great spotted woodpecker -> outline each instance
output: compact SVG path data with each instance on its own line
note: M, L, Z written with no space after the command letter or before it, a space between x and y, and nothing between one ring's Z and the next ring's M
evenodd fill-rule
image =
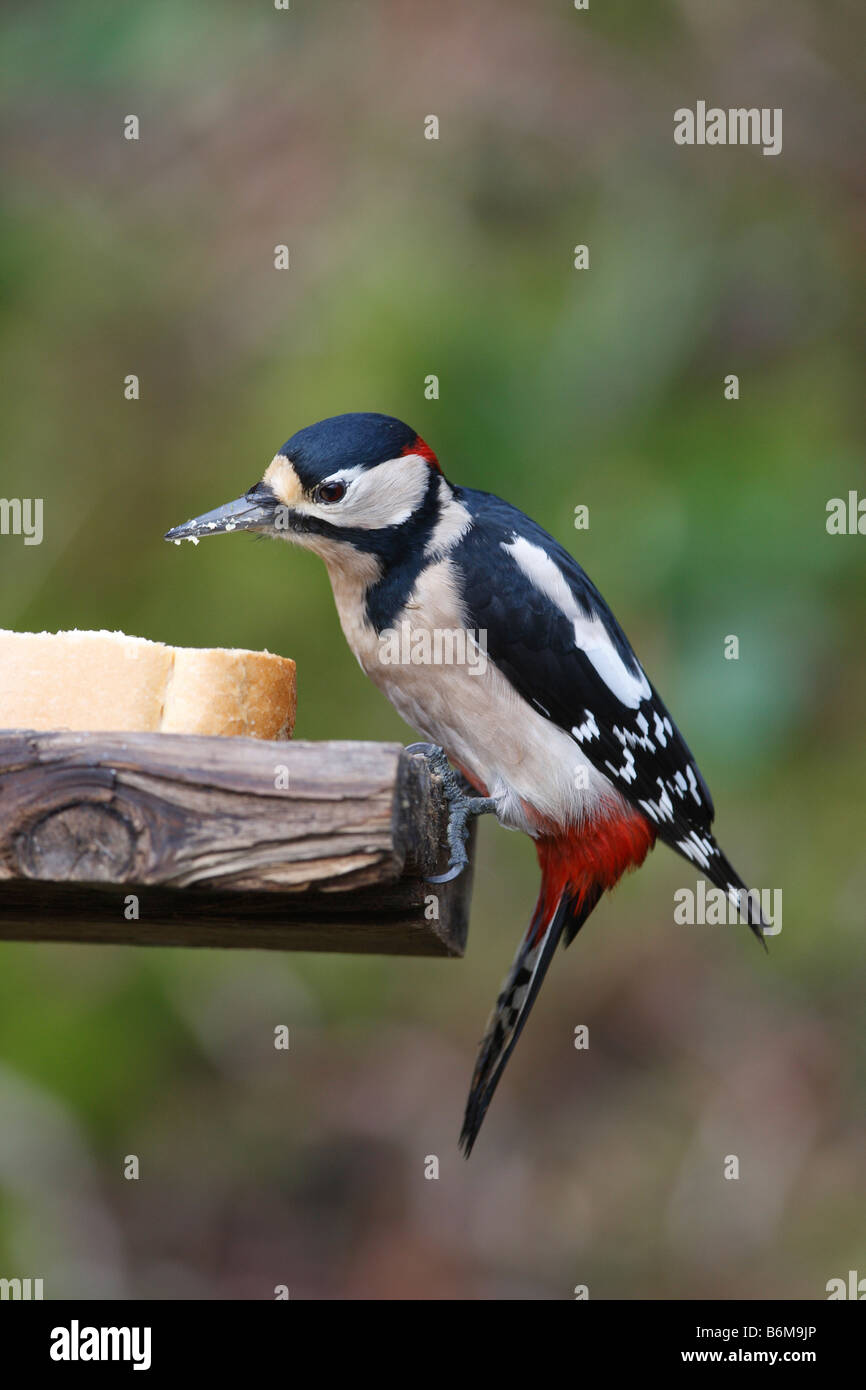
M467 1156L560 939L568 946L607 889L628 869L639 866L658 838L687 859L739 905L759 939L764 929L759 909L711 834L714 804L693 756L603 598L571 555L537 524L501 498L448 483L432 450L412 429L393 417L363 412L332 417L295 433L272 459L261 480L240 499L167 532L174 541L234 530L252 530L281 537L316 551L327 565L342 629L359 663L401 714L458 768L479 795L460 796L453 774L444 773L455 805L450 832L454 873L461 863L465 816L491 809L503 825L534 838L542 874L538 904L485 1031L472 1081L460 1140ZM402 631L410 637L404 650L434 649L437 632L462 632L471 638L466 650L486 659L433 665L383 658L383 635Z

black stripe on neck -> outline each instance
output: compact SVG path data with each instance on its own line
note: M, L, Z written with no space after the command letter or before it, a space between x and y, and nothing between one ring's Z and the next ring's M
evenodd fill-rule
M441 514L443 499L447 500L449 485L431 468L427 489L421 504L412 515L401 525L371 534L371 539L377 544L369 546L382 562L382 576L367 590L366 609L369 620L378 633L393 626L397 617L407 602L426 563L424 552Z

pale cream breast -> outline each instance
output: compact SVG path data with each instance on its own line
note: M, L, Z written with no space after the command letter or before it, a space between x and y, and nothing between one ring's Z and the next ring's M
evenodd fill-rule
M578 824L604 801L619 802L619 796L607 779L595 769L570 736L531 707L486 656L486 633L474 633L464 643L443 640L443 633L466 634L466 616L461 605L456 571L447 557L425 568L389 633L377 634L365 614L365 581L354 567L350 571L333 556L328 566L343 631L360 664L409 725L440 746L497 800L502 823L531 833L535 827L528 806L540 816Z

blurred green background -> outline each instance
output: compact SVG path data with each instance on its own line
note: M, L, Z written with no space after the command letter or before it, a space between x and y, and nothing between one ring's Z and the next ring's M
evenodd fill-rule
M601 905L571 951L558 957L468 1165L455 1146L477 1040L536 896L537 870L530 842L483 823L468 955L463 962L10 944L0 945L0 1276L44 1277L47 1296L269 1298L279 1283L301 1298L569 1298L580 1283L596 1298L822 1298L828 1279L866 1268L863 994L866 538L826 534L826 501L865 486L854 309L863 221L853 4L785 0L600 4L406 3L293 0L290 12L224 0L79 1L3 8L2 495L45 498L44 544L0 537L0 626L115 628L177 644L269 647L299 662L298 736L409 740L412 734L358 670L338 628L325 570L313 555L236 536L174 550L161 542L165 528L242 493L291 432L328 414L371 409L404 417L434 446L451 480L496 491L530 512L574 552L608 598L694 749L717 800L719 839L751 884L783 890L783 927L765 958L745 929L675 926L672 895L695 875L664 848ZM673 110L696 103L784 108L784 151L674 146ZM273 1051L274 1024L290 1024L291 1052ZM574 244L590 245L590 270L572 269ZM291 270L273 270L276 244L290 246ZM141 400L123 400L126 374L140 376ZM440 1156L441 1180L424 1181L426 1154ZM740 401L722 398L729 372L740 375ZM128 1153L142 1162L138 1183L121 1176ZM726 635L740 636L740 660L723 660ZM122 138L129 113L141 118L140 141ZM729 1153L740 1156L739 1182L721 1176ZM589 1025L590 1050L573 1049L576 1025ZM423 139L426 115L439 116L439 142ZM572 527L579 503L590 507L589 531ZM440 400L424 399L429 373L440 377Z

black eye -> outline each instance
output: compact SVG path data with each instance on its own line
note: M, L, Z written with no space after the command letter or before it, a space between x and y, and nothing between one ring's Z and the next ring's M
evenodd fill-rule
M345 494L346 490L345 483L335 481L333 482L325 482L318 486L315 491L315 500L327 503L334 503L340 501Z

